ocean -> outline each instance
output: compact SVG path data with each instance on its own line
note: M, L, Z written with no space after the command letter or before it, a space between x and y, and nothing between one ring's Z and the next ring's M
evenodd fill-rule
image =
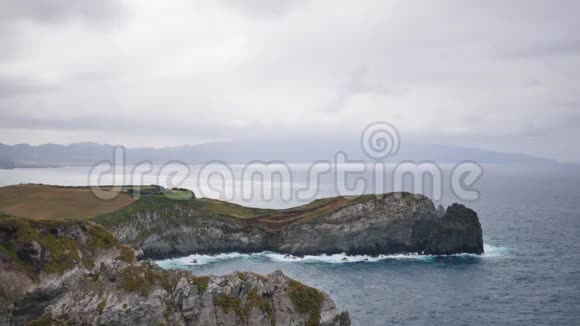
M227 252L217 256L196 255L156 262L163 267L188 269L197 274L222 274L234 271L250 271L265 273L281 270L288 275L328 293L341 309L348 310L354 325L576 325L580 319L580 177L563 175L559 173L538 173L515 168L505 169L496 168L487 170L473 187L479 191L479 199L463 202L478 212L482 226L486 253L482 256L460 255L446 257L403 255L374 257L334 255L326 256L289 257L269 252L247 255ZM85 185L90 182L87 176L88 168L82 167L0 170L0 185L30 182L67 185ZM299 201L253 200L242 204L265 207L286 207L296 205ZM461 200L449 191L444 191L441 203L446 205ZM331 183L331 179L322 180L323 186L317 197L328 195ZM144 178L143 184L155 183L153 179ZM296 177L290 182L299 183L305 178Z

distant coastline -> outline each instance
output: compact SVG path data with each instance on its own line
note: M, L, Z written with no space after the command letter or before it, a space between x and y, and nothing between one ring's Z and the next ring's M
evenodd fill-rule
M245 141L201 144L197 145L156 148L122 148L124 152L124 164L130 165L145 161L155 164L164 164L171 161L177 161L189 164L200 164L211 161L217 161L233 164L254 161L281 161L287 163L308 163L324 160L332 160L337 152L343 152L352 160L372 162L362 151L359 143L349 140L335 139L316 142L299 139L288 141ZM92 166L102 161L111 160L116 146L106 144L86 143L78 143L67 145L52 144L38 145L19 144L9 145L0 143L0 169L25 168L52 168L61 167ZM493 164L516 163L539 166L553 166L580 165L572 163L563 163L555 160L514 153L504 153L466 147L408 142L394 157L384 161L388 163L408 161L417 162L430 161L440 163L455 163L463 161L472 161L482 164Z

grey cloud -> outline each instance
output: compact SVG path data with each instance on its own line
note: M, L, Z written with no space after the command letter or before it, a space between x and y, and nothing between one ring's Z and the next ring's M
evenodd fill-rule
M367 72L367 68L363 66L353 72L349 79L345 84L343 88L337 91L337 95L335 101L328 107L328 112L335 112L343 110L346 102L353 94L362 90L361 83L365 73Z
M336 97L328 107L326 111L331 112L339 112L345 109L345 105L350 98L355 95L362 92L378 94L384 96L404 96L407 92L407 88L402 88L390 87L381 82L376 79L372 80L368 77L374 72L367 66L362 66L356 70L351 74L346 82L337 92Z
M76 17L91 19L107 19L113 17L119 17L121 7L120 2L112 0L100 0L96 1L90 0L9 0L0 2L0 19L4 22L15 20L29 20L53 23L60 23L64 20Z
M245 15L258 18L266 18L271 19L282 16L302 6L306 5L309 1L304 0L270 1L272 0L247 0L243 1L233 0L219 0L219 2L236 10Z
M52 90L54 89L54 87L42 85L32 82L24 80L0 79L0 98L4 98L16 96L20 96L28 94L35 93Z
M52 83L40 82L34 79L34 76L26 76L22 78L11 78L0 75L0 102L9 98L37 95L55 91L62 91L69 87L77 85L105 82L111 81L119 77L119 73L112 71L93 71L89 70L76 73L68 77L65 83L61 82L57 83Z
M19 33L22 33L20 23L58 25L73 20L77 20L82 21L87 24L96 24L108 28L121 25L127 19L127 12L120 1L112 0L5 0L0 1L0 59L17 59L19 53L25 45L20 44Z
M27 110L14 110L14 105L9 109L0 103L0 111L2 115L0 122L0 129L10 129L57 130L64 132L88 131L114 134L118 132L131 134L136 137L170 134L174 137L195 138L204 138L209 135L211 139L224 139L232 135L240 136L247 133L246 129L233 126L225 127L211 118L198 117L194 124L185 120L164 120L160 121L138 116L132 119L123 119L109 115L101 115L95 112L87 115L72 117L60 115L53 116L39 115Z
M1 2L0 13L0 131L14 130L0 142L15 139L41 143L49 134L76 141L95 140L77 136L88 130L112 139L120 130L136 142L158 138L170 145L187 144L191 138L218 139L244 137L292 137L300 135L357 133L365 123L384 119L398 126L403 134L450 142L464 140L496 150L524 148L529 154L574 157L580 161L580 153L572 143L534 149L534 141L546 143L580 135L580 122L577 117L580 79L580 51L578 10L579 2L563 1L444 1L432 2L368 1L358 2L316 1L222 0L210 3L196 2L192 11L191 1L123 1L123 8L115 1L25 1ZM84 22L101 24L115 28L93 28ZM115 25L130 16L129 24ZM117 144L128 137L110 140ZM64 24L79 19L84 23ZM27 130L16 137L17 129Z
M580 54L580 39L573 39L571 40L545 40L541 42L535 42L532 44L526 45L519 48L511 49L504 50L504 56L511 58L536 58L556 56L576 56ZM580 29L580 23L578 27Z

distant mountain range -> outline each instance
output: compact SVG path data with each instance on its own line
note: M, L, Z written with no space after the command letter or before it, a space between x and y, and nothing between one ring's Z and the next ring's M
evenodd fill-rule
M197 145L157 148L125 148L125 164L133 164L146 160L156 164L162 164L172 160L177 160L186 163L201 163L216 160L232 163L243 163L256 160L267 161L278 160L289 163L306 163L322 160L333 160L335 153L341 151L347 154L349 160L357 160L372 161L362 152L359 142L331 139L289 139L285 140L263 140L211 143ZM12 145L0 144L0 168L35 167L90 166L104 160L111 160L115 146L95 143L78 143L69 145L48 144L44 145L34 145L22 144ZM404 143L396 155L388 161L432 161L440 163L453 163L468 160L480 163L517 163L521 164L554 166L563 164L553 160L538 158L521 154L503 153L464 147L418 143Z

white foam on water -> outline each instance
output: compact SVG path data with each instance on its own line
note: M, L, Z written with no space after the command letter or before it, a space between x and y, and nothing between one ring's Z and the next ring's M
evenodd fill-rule
M371 262L376 262L391 259L411 259L424 260L430 257L425 255L411 254L383 255L376 256L362 255L348 255L344 253L329 255L324 254L320 255L306 255L303 257L298 257L289 255L274 253L264 253L265 257L272 261L283 262L292 262L315 263L342 264L341 263Z
M427 261L439 258L452 257L496 258L508 255L509 251L508 248L484 244L484 249L485 253L483 255L467 254L458 254L447 256L440 256L413 254L379 255L380 256L358 255L346 255L345 253L329 255L324 254L320 255L308 255L301 257L265 251L265 252L250 254L244 254L235 252L231 253L225 253L214 255L205 255L195 254L185 257L162 260L155 262L160 266L167 269L174 268L184 268L194 266L198 266L238 259L257 259L266 260L274 262L305 263L341 264L348 263L371 263L388 260L410 260Z
M484 243L484 254L480 256L484 257L491 258L507 256L510 254L510 249L506 247L495 246L488 244Z
M212 263L216 263L235 259L251 257L258 254L243 254L234 252L232 253L223 253L215 255L209 255L195 254L184 257L156 261L157 264L164 268L175 268L187 266L193 266L206 265Z

